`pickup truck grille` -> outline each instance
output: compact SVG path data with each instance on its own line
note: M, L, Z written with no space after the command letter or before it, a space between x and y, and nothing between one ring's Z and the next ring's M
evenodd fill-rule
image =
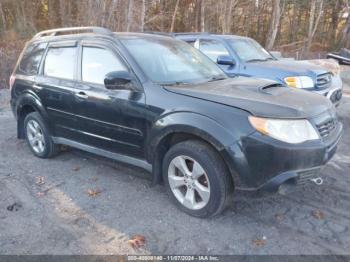
M326 74L321 74L317 76L316 85L317 89L318 89L322 90L327 88L330 87L332 79L332 74L330 73L324 73Z
M317 128L322 138L324 138L330 135L331 132L336 128L337 120L338 119L331 118L333 119L328 119L328 120L322 123L316 125Z

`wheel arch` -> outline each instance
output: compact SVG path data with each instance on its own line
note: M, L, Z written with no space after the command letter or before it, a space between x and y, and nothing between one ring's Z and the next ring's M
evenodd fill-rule
M150 144L147 154L147 160L153 165L153 183L157 184L162 182L162 163L164 155L170 148L172 146L180 142L188 140L198 140L206 143L216 151L222 159L230 173L235 172L227 162L222 152L225 148L227 146L233 143L234 137L230 132L214 120L199 114L191 113L176 113L168 116L157 121L152 131L149 146Z
M43 117L44 121L48 121L48 116L46 111L43 105L38 97L34 94L29 93L25 93L19 97L16 107L17 125L17 136L20 140L25 138L24 129L24 120L27 115L33 112L37 112Z

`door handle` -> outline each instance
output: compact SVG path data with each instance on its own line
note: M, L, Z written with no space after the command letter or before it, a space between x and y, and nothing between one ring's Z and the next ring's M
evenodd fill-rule
M87 99L88 97L88 95L84 92L80 91L82 92L75 93L75 96L82 99Z

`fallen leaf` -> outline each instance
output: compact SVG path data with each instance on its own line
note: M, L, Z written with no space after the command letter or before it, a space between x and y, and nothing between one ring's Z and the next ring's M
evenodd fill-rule
M37 185L41 185L45 184L45 178L42 176L37 176L36 179L36 183Z
M253 240L253 244L258 247L264 246L266 243L266 237L261 238L263 239L257 239Z
M71 170L77 172L78 170L79 172L80 168L79 166L75 167Z
M7 210L12 212L13 211L18 211L21 207L22 209L22 205L19 203L15 202L14 204L7 206Z
M91 197L95 197L99 195L102 191L98 189L88 189L87 192L88 196Z
M37 192L37 194L35 194L39 197L41 197L45 196L45 193L43 192Z
M134 248L141 248L139 247L144 246L146 241L144 236L140 235L134 235L129 241L128 239L128 243Z
M285 215L282 213L278 213L274 216L276 217L274 218L280 222L284 220L285 219Z
M311 211L313 212L311 213L314 218L319 219L324 219L325 215L324 214L321 210L313 210L315 211Z

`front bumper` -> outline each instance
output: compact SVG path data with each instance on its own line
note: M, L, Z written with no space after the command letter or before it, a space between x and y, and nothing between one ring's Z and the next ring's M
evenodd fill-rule
M299 184L317 176L317 172L332 158L336 151L338 143L341 137L343 128L339 121L333 133L325 139L321 139L298 144L288 144L256 132L244 138L238 143L236 143L225 149L224 157L231 163L230 169L237 173L233 178L237 189L253 191L276 192L279 190L280 186L286 183L295 184Z
M340 77L341 76L334 76L332 79L332 84L329 88L322 90L314 90L313 92L317 93L326 97L336 106L338 106L341 100L342 96L342 81Z

